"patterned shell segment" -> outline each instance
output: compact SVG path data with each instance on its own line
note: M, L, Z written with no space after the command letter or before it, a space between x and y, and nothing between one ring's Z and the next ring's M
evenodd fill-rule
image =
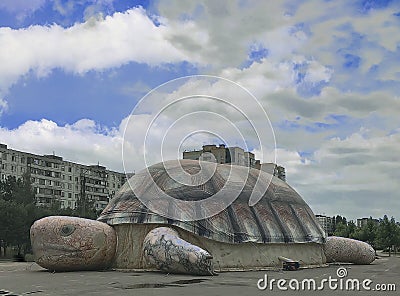
M174 225L193 233L213 240L230 243L254 242L259 243L303 243L310 242L325 243L325 234L316 219L312 211L299 194L286 183L277 178L273 177L262 198L253 206L249 206L249 199L259 176L266 185L272 176L256 169L249 169L243 167L218 164L215 172L209 180L203 184L194 186L184 185L171 178L165 169L164 163L159 163L148 168L150 175L140 172L132 177L131 181L140 182L140 191L154 190L153 186L157 186L164 192L175 199L186 200L199 200L206 199L216 193L227 181L228 174L233 174L237 178L245 178L246 182L239 195L227 208L215 215L206 219L195 221L185 221L185 210L175 214L183 218L179 220L169 219L151 211L140 201L130 187L128 182L124 185L103 211L98 220L113 225L130 223L137 224L152 223ZM197 174L200 170L199 161L185 160L178 161L183 169L190 174ZM155 198L158 207L169 208L168 201ZM200 211L205 209L195 209Z

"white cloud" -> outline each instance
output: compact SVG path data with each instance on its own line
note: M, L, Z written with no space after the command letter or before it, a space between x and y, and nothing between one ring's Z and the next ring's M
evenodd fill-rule
M315 61L310 61L308 66L308 70L305 76L304 80L308 82L315 83L322 82L320 81L329 82L333 73L333 70L327 67L322 65L319 63Z
M385 8L371 10L369 13L360 13L361 8L357 8L355 4L347 1L339 1L329 2L316 0L303 2L293 16L292 21L296 23L306 23L310 31L307 42L302 43L299 53L308 54L324 65L329 65L337 69L335 79L347 83L348 87L361 84L367 87L373 83L376 87L380 87L379 80L399 80L398 71L400 61L394 57L398 55L398 45L400 44L399 23L398 17L393 14L400 8L396 2ZM360 57L360 73L364 74L374 66L381 66L377 76L361 79L355 82L354 72L344 71L339 71L344 63L343 55L348 53ZM372 80L378 80L377 84Z
M400 206L400 202L397 197L399 189L397 180L400 176L398 164L400 160L399 148L400 144L400 133L378 137L370 137L368 131L362 130L342 140L335 138L324 142L319 149L302 161L301 157L295 151L287 150L280 150L277 157L283 161L279 162L286 168L288 182L301 193L304 198L310 203L315 212L324 212L329 215L333 215L345 213L352 219L370 215L381 218L385 214L392 215L398 218L398 210Z
M232 1L197 1L182 5L182 1L160 1L157 6L159 13L168 20L169 33L166 37L188 55L196 60L200 60L205 64L211 65L215 72L225 67L238 67L246 60L252 45L257 44L268 49L270 55L280 57L285 56L302 41L299 34L290 34L290 19L285 16L285 5L280 1L259 2L251 1L242 4Z
M46 76L55 68L60 68L70 72L82 74L91 70L101 70L119 66L133 61L153 65L180 62L188 58L170 42L165 37L169 30L165 25L155 26L142 8L134 8L122 13L117 13L102 20L90 19L84 23L75 25L69 28L64 28L55 24L48 26L34 26L16 30L4 27L0 29L0 62L1 66L0 71L0 88L5 90L20 77L32 71L39 76Z
M7 144L10 148L38 154L50 154L54 151L56 154L61 156L66 160L87 164L96 164L99 162L111 169L122 171L121 150L122 152L122 133L118 130L114 130L107 134L102 133L96 126L95 122L87 119L83 119L72 125L59 126L53 121L43 119L39 121L28 121L18 127L18 128L11 130L4 128L0 128L0 136L1 142Z

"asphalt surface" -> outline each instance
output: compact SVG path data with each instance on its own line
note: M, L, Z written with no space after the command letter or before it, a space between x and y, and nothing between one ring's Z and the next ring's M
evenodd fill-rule
M292 271L277 270L250 272L228 272L213 276L168 275L154 272L126 272L114 271L92 272L75 272L53 273L44 270L35 263L0 262L0 295L114 295L255 295L374 295L400 295L400 257L381 257L369 265L331 265L327 267ZM360 283L360 290L354 290L357 286L350 283L355 280ZM257 282L262 289L265 284L265 277L269 285L263 290L259 290ZM393 290L395 285L396 291L377 291L377 288L389 289ZM312 280L316 283L314 291ZM277 286L279 280L281 288ZM293 290L298 286L300 290ZM339 285L342 280L342 289ZM341 279L338 274L340 268L340 273ZM348 285L346 290L346 281Z

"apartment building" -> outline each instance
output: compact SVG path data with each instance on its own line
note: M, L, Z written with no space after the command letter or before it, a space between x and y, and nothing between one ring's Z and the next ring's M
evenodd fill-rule
M256 164L255 168L260 169L277 177L282 180L286 182L286 175L285 168L274 163L261 163L263 164L257 163L259 164Z
M333 217L329 217L325 215L322 215L318 214L316 215L315 215L317 220L327 235L333 235L334 230L335 222Z
M76 208L78 200L82 197L94 201L94 206L99 210L104 208L113 197L118 189L126 182L126 177L124 173L117 172L106 169L106 167L98 165L86 165L64 160L61 156L51 155L39 155L10 149L4 144L0 144L0 179L4 180L10 175L20 179L25 172L30 172L37 203L39 205L49 205L55 201L59 201L62 208Z
M377 219L372 218L368 218L364 217L365 218L361 218L357 219L357 227L361 228L362 227L366 225L367 225L368 221L370 221L370 220L377 225L379 224L379 220Z
M286 181L286 177L285 168L274 163L260 163L260 160L255 159L255 155L251 152L246 151L239 147L227 147L223 144L218 145L203 145L201 150L185 151L183 153L183 159L187 159L207 161L217 162L218 163L223 164L227 163L237 165L245 166L262 170L274 175L284 181Z

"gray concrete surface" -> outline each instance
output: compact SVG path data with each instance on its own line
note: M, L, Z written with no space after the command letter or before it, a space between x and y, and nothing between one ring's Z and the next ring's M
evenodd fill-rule
M178 275L169 275L158 273L106 271L102 272L75 272L53 273L46 271L34 263L0 262L0 295L135 295L268 295L387 295L400 295L400 257L383 257L368 265L331 265L327 267L294 271L273 270L269 271L245 272L226 272L213 277ZM361 286L360 291L351 291L341 290L339 286L336 290L331 290L326 282L323 290L314 291L307 288L307 282L303 291L292 291L288 285L291 279L294 286L297 282L301 283L305 279L313 279L319 287L322 280L335 279L340 280L336 272L339 267L346 268L347 276L342 280L356 279L360 282L368 279L372 281L370 285L371 291L365 291ZM266 274L268 281L275 280L272 291L268 286L266 290L258 290L257 285L258 279L265 278ZM373 291L377 284L396 284L396 291ZM280 279L286 279L286 291L278 289L276 282Z

